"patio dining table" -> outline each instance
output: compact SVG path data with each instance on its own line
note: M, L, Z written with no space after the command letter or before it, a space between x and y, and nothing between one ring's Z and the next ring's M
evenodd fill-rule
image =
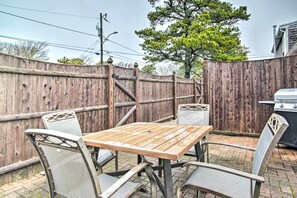
M85 135L83 139L86 145L124 152L134 153L140 155L154 157L158 158L162 160L162 167L164 174L164 189L162 191L165 197L173 197L174 193L173 190L173 186L171 166L171 160L179 160L191 147L195 146L197 156L200 151L197 150L200 149L199 142L203 138L212 130L212 126L197 126L168 123L155 123L137 122L105 130L98 132Z

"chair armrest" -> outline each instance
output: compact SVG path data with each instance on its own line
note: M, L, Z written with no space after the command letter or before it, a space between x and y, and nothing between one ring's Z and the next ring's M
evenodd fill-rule
M206 163L200 162L188 162L182 166L189 166L193 165L194 166L207 168L221 171L236 175L243 177L263 183L265 181L263 177L249 173L244 172L237 170L225 167L213 164Z
M128 172L124 175L116 182L111 186L104 192L99 196L102 198L106 198L110 197L120 188L130 179L136 174L144 169L151 168L151 164L147 162L142 162L133 168ZM156 183L155 179L154 179L151 174L147 174L151 182L152 181L151 179L153 179L154 183L151 185L154 185L156 189ZM147 170L146 171L147 173Z
M200 146L203 146L209 144L220 145L232 147L242 149L253 151L255 151L255 148L243 146L234 144L223 143L219 142L205 142Z

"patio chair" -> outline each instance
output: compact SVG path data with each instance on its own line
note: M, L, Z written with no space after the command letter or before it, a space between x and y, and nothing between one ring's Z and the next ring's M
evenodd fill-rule
M183 104L179 105L178 110L177 119L177 123L180 124L202 125L209 125L209 115L210 105L208 104L196 104L192 103L194 104Z
M144 170L149 179L151 187L151 197L156 198L157 194L156 182L153 177L151 164L145 161L133 168L119 179L102 173L98 175L97 174L89 152L81 137L62 132L43 129L29 129L24 132L34 146L39 156L47 177L50 197L60 197L75 198L86 197L90 198L105 197L119 198L131 196L141 188L143 188L143 185L129 181L133 176L139 172Z
M209 125L209 113L210 105L208 104L200 104L194 103L192 104L182 104L178 106L177 119L177 124L202 125ZM184 155L195 157L197 157L195 149L195 147L193 147ZM204 161L204 157L202 160L201 156L202 157L204 152L202 150L202 153L199 153L199 158L201 158L196 160L200 161L200 160ZM207 137L207 136L201 140L200 145L206 141ZM158 165L162 165L162 160L158 158ZM161 170L157 173L160 177L162 176L162 172ZM141 160L137 161L140 162L140 161Z
M252 173L248 173L233 169L217 165L200 162L189 162L184 165L188 168L191 166L196 166L196 168L182 187L177 189L177 196L181 197L184 192L189 188L200 191L211 193L218 196L239 198L252 197L259 197L261 184L264 182L263 176L271 153L288 126L287 121L281 116L277 114L272 114L265 126L258 141L258 143L253 156Z
M200 125L209 125L209 117L210 105L208 104L196 104L192 103L194 104L182 104L178 106L177 120L177 124L181 124ZM195 148L193 147L184 155L196 157L196 155ZM205 138L204 137L200 143L201 144L202 144L207 141L207 135Z
M81 129L79 122L76 115L74 111L63 111L61 112L56 112L42 116L42 120L44 125L46 129L55 130L67 133L74 135L81 136L83 135ZM94 156L95 160L93 160L96 167L103 166L115 158L115 169L117 172L118 168L118 162L117 151L116 154L115 154L109 150L105 149L94 148Z

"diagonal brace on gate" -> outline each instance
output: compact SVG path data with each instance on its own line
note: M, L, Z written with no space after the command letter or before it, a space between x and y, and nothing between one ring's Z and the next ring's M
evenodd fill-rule
M124 87L116 80L115 81L115 85L120 89L126 94L133 100L136 101L136 99L134 95L133 95Z
M136 105L134 105L128 112L119 122L120 123L117 123L116 127L119 126L120 126L128 120L128 119L133 113L136 109ZM123 86L116 80L115 81L115 85L126 94L133 100L136 102L136 97L132 94Z
M121 120L122 121L118 121L120 122L115 126L118 127L116 126L121 126L123 123L127 121L127 120L132 114L136 109L136 105L134 105L128 112Z

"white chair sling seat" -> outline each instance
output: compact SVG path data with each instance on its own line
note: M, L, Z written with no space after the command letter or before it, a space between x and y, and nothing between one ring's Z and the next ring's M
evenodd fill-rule
M128 181L128 182L123 185L115 194L110 197L115 198L122 198L124 194L125 195L129 195L128 196L133 194L135 190L135 189L139 189L142 187L143 187L140 183L136 183ZM117 181L119 180L118 178L105 174L100 174L98 177L101 189L103 192L105 191Z
M216 170L202 167L198 167L191 175L188 179L185 185L194 187L199 185L199 189L204 192L214 193L215 192L220 192L216 195L222 196L226 195L230 197L237 198L249 198L251 197L250 193L251 193L249 189L250 189L251 183L250 179L239 176L221 171Z

